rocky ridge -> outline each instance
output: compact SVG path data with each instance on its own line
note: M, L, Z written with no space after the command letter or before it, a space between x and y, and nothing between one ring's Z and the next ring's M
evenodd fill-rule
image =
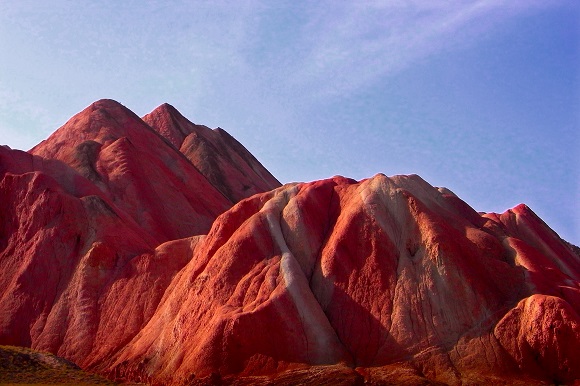
M580 256L524 204L500 214L478 213L447 189L434 188L416 175L388 177L380 174L360 182L341 177L282 186L243 146L224 131L193 124L167 103L141 119L115 101L104 100L94 103L29 152L0 148L0 342L52 352L109 378L163 384L270 384L341 382L345 384L516 384L571 383L580 376Z

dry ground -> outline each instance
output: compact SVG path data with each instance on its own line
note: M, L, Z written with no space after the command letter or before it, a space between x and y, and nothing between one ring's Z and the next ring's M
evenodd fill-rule
M117 384L102 377L82 371L78 366L71 362L48 353L44 353L21 347L5 346L0 346L0 385L32 385L36 386L47 385L77 385L81 386L96 385L115 385Z

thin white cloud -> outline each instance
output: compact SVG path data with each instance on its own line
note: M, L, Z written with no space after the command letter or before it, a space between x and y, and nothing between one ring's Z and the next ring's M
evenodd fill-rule
M58 104L39 100L50 94L60 103L87 98L114 97L136 110L143 95L175 103L175 98L189 99L189 105L204 106L236 121L259 115L279 122L303 114L303 109L318 101L358 91L413 64L416 60L455 46L467 44L497 26L504 19L559 2L530 0L520 1L377 1L354 2L288 2L242 1L233 3L224 1L112 2L89 6L58 0L47 6L42 2L21 2L9 7L0 1L0 44L6 52L14 52L14 58L6 58L5 71L0 76L0 83L15 89L30 83L19 102L53 107ZM42 127L48 120L35 118L32 128L53 131L55 127ZM18 111L17 102L12 102L11 111ZM211 119L218 124L226 118ZM26 73L15 81L15 74Z
M285 76L276 80L287 85L290 92L302 91L306 95L322 98L348 93L370 84L379 78L397 73L419 59L452 47L466 45L499 25L506 19L523 13L554 5L554 2L523 1L508 2L497 0L481 0L477 1L452 1L440 2L412 1L323 2L301 10L306 21L288 47L279 49L279 55L270 65L288 66L284 68L278 67L276 74Z

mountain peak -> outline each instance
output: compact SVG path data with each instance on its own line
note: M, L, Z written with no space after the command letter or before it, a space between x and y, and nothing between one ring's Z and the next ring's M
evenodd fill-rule
M116 100L105 98L97 100L90 105L91 107L110 108L126 107Z
M163 103L141 119L145 122L172 144L175 148L179 150L185 138L193 132L195 125L186 118L174 107L167 103Z
M211 183L219 189L231 202L237 202L256 193L270 190L279 187L280 184L247 149L224 130L220 128L212 130L206 126L194 124L186 118L174 107L166 103L161 105L143 117L144 121L189 159L191 163L207 177Z
M448 189L434 187L417 175L376 176L357 181L342 177L304 183L280 184L243 145L225 131L194 124L169 104L163 104L141 119L115 100L97 100L28 153L0 148L0 343L28 346L60 355L86 369L120 379L167 385L233 383L271 384L333 383L354 384L513 384L571 383L580 376L580 261L577 250L567 244L524 204L499 214L477 212Z
M63 160L71 148L75 148L85 141L94 141L106 146L122 137L126 137L137 142L139 137L147 137L142 140L147 141L151 136L155 136L154 131L129 109L117 101L110 99L101 99L91 104L71 118L62 126L46 139L30 150L31 153L47 158L57 158Z
M134 120L139 118L135 113L121 103L111 99L101 99L94 102L70 119L85 117L88 119L104 122L111 121L121 121L123 122L128 119Z
M169 114L173 116L182 117L182 115L174 106L170 104L165 102L154 109L150 114Z

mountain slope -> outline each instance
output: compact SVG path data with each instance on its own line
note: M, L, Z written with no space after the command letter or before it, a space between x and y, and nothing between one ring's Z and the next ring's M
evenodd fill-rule
M202 378L214 373L244 376L279 373L300 364L313 365L344 363L349 366L376 369L395 363L407 363L431 380L453 385L462 382L491 382L498 376L516 381L527 374L547 381L568 382L580 376L580 342L579 293L580 261L532 211L522 205L505 214L481 216L451 194L443 194L416 176L377 177L359 182L338 178L306 184L294 184L245 200L218 218L192 259L174 279L150 322L109 366L130 378L140 374L161 382L185 382L194 375ZM529 272L532 265L546 274Z
M144 117L143 121L147 123L161 135L167 139L175 148L180 150L202 174L232 202L237 202L256 193L271 190L280 186L279 182L264 168L254 156L229 134L220 128L212 130L204 126L194 124L181 115L172 105L163 104Z
M0 147L0 302L0 341L5 344L29 346L59 354L83 366L107 357L135 335L152 314L172 277L191 257L191 251L202 233L206 233L215 218L232 205L186 157L133 113L115 101L100 100L76 115L46 140L27 153Z
M206 233L215 217L232 205L185 157L131 111L111 99L96 102L74 117L47 139L32 149L30 153L49 159L57 159L69 165L100 188L118 208L124 211L160 242Z
M524 204L500 214L479 214L447 189L433 187L417 176L377 176L360 182L341 177L307 183L281 185L243 146L222 130L193 124L167 103L141 119L117 102L102 99L88 107L28 153L0 146L0 344L25 346L53 353L111 378L166 384L292 383L393 384L533 384L571 382L580 376L580 256Z
M92 356L104 349L106 353L134 336L152 313L173 274L187 262L187 253L165 258L157 252L164 246L156 248L157 242L126 214L116 209L114 203L88 180L58 161L46 161L36 156L2 147L0 151L1 168L0 197L0 264L2 271L0 278L0 341L4 344L27 346L59 354L82 365Z

